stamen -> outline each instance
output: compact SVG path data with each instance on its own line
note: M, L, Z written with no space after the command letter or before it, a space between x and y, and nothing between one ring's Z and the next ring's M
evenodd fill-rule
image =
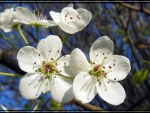
M43 82L43 78L41 82L41 83L38 89L36 96L37 96L38 93L41 86Z
M81 91L88 83L92 78L92 76L82 87L80 90Z
M51 52L51 50L49 50L47 57L48 60L47 60L49 63L49 56Z
M89 101L89 95L92 89L93 85L95 85L94 82L95 84L95 79L93 77L93 82L91 87L90 88L87 98Z
M94 80L92 76L92 80L87 87L85 91L85 93L93 81Z
M33 81L28 84L29 85L30 85L36 80L38 80L36 79L40 76L36 77Z

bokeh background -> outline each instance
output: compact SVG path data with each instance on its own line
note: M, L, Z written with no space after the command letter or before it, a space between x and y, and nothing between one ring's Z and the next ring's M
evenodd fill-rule
M66 7L69 3L73 3L75 9L80 8L84 8L88 10L92 13L92 19L88 25L81 31L70 36L67 42L64 46L62 51L62 55L69 54L75 48L80 48L86 55L89 60L89 51L92 44L96 39L102 36L108 36L113 40L114 44L114 54L121 55L125 56L130 59L131 66L131 70L127 77L122 81L120 81L124 88L126 92L126 97L124 102L118 106L114 106L109 104L102 99L98 95L88 104L92 105L97 106L107 111L116 110L150 110L150 73L149 75L150 67L150 3L142 2L111 2L61 2L25 2L21 1L16 2L0 1L0 12L2 12L7 8L15 8L19 6L25 7L32 11L36 11L44 14L48 18L46 19L52 20L48 12L52 11L61 12L62 8ZM0 37L0 49L2 52L0 59L0 72L4 72L11 73L20 74L20 76L14 77L4 76L2 73L0 76L0 103L7 107L10 110L32 110L37 103L38 103L43 96L43 93L38 99L32 100L26 100L20 95L18 86L20 79L25 73L19 69L16 58L17 53L5 40ZM88 110L88 109L75 103L72 101L68 103L61 105L56 103L52 101L50 94L48 94L38 109L49 110ZM14 29L12 32L6 33L0 30L1 33L19 49L25 45L19 33ZM36 31L34 27L26 25L22 25L21 27L30 45L35 47L37 46L36 37ZM59 35L60 29L57 25L56 27L46 28L40 28L39 34L40 40L50 35ZM62 30L62 36L64 33ZM46 101L48 103L45 105Z

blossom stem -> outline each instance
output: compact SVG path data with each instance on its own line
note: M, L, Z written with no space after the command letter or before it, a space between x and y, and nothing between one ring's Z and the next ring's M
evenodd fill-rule
M36 26L36 34L37 42L39 42L39 35L38 30L39 32L39 28L40 27Z
M64 35L64 37L62 41L63 45L64 45L71 34L67 33Z
M24 41L28 46L29 44L27 40L22 31L20 27L20 25L18 25L17 29Z
M0 75L11 76L21 76L18 74L14 74L2 72L0 72Z
M40 101L34 108L32 111L33 113L35 111L44 99L46 96L48 92L46 93L45 93L43 97Z
M13 45L15 44L13 44L4 36L0 33L0 36L12 46L14 50L15 49L17 51L19 50Z

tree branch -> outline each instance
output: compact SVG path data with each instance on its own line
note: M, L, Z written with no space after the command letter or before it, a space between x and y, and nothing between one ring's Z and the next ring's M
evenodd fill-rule
M83 104L79 101L74 98L72 101L76 103L78 105L88 110L94 110L105 111L105 110L97 106L96 106L89 104Z
M8 55L7 52L0 50L0 63L11 69L19 74L23 74L24 76L25 72L20 69L17 62L13 59L12 60L11 56Z
M126 7L137 11L141 11L149 15L150 15L150 11L147 9L142 8L144 9L142 9L138 7L125 3L120 3L121 5Z

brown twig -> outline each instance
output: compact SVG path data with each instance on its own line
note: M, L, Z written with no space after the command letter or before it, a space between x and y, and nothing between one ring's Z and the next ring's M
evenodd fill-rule
M146 9L142 8L144 9L138 8L140 7L135 6L125 3L120 3L121 5L126 7L137 11L141 11L149 15L150 15L150 10Z
M97 106L89 104L84 104L74 98L72 101L76 103L78 105L86 109L87 110L92 110L105 111L105 110Z

